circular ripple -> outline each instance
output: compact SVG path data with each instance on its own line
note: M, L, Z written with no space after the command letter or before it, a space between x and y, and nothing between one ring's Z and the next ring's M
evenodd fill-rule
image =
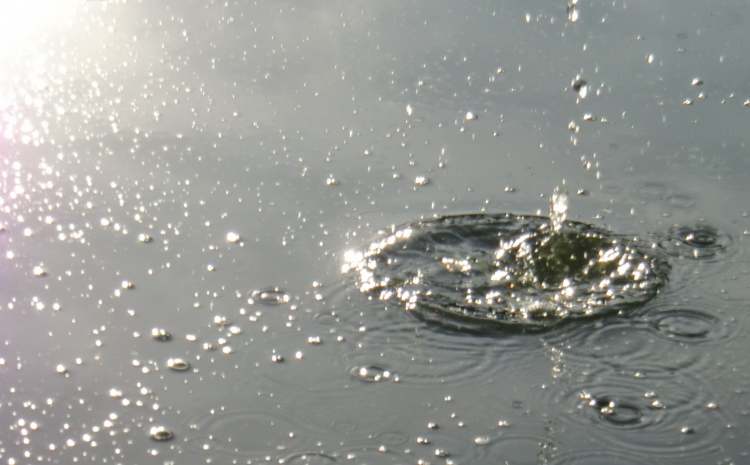
M720 444L727 422L720 410L709 410L705 408L709 400L708 387L697 378L678 373L666 373L661 369L645 370L641 377L634 377L625 372L606 370L574 382L564 382L550 388L556 391L548 401L549 405L562 409L555 417L566 424L565 430L588 437L602 444L602 450L627 450L634 456L662 457L697 456L709 455L720 450Z
M290 300L290 296L286 291L279 287L275 286L257 290L251 291L249 302L252 303L256 302L265 305L273 306L288 303Z
M724 254L727 249L732 243L732 238L727 234L710 225L702 224L691 226L674 226L668 231L667 236L661 239L659 243L660 247L669 255L679 258L702 260L714 260Z
M719 339L726 335L727 329L723 326L722 322L719 318L704 311L684 308L677 309L660 311L660 312L649 315L649 320L658 333L668 338L680 340L695 343Z
M638 324L631 320L619 318L615 319L597 321L590 324L569 327L558 333L550 333L545 339L548 343L562 348L567 357L580 358L593 361L600 360L624 362L641 359L649 356L653 352L655 339L647 326L643 324Z
M279 464L294 465L316 465L331 464L337 462L336 457L322 452L305 452L303 453L295 453L283 458L278 461Z
M670 267L638 241L581 223L566 221L558 231L553 230L548 218L535 216L474 214L444 217L403 225L385 233L364 252L348 252L343 271L353 274L360 291L383 302L395 301L425 318L442 322L448 317L484 327L490 322L527 329L548 327L565 320L599 315L651 300L665 282Z
M335 296L328 301L329 308L357 308L361 311L338 312L335 322L337 332L344 337L344 343L348 350L340 351L355 378L364 381L359 375L361 368L374 367L382 370L364 370L365 375L387 370L390 374L378 377L379 381L390 380L405 384L437 384L448 385L487 380L502 369L506 372L524 367L523 360L540 354L541 344L537 338L513 337L497 337L497 332L481 332L471 333L444 325L431 325L419 318L413 313L404 313L399 306L389 307L376 300L369 300L357 292Z
M704 294L699 296L666 296L669 303L656 306L641 313L637 320L646 324L652 333L662 338L686 344L697 344L723 342L733 337L740 330L740 323L732 314L735 307Z
M213 449L229 456L241 458L285 455L289 456L297 451L311 450L315 446L314 434L306 430L295 422L277 414L251 411L232 411L215 414L196 421L197 427L197 436L190 439L189 443L196 445L203 443L209 443ZM289 432L296 432L292 436Z
M599 321L588 325L571 326L559 332L551 333L544 338L547 345L553 347L563 355L558 364L561 370L585 370L590 372L613 367L632 367L632 372L637 372L642 366L657 366L667 372L695 367L705 358L705 352L682 350L674 346L674 342L663 338L661 333L655 334L652 323L636 318L632 319L619 318ZM665 358L663 354L671 354Z
M551 437L539 436L531 434L502 433L490 439L488 445L477 446L473 459L470 463L507 463L517 465L535 465L541 463L548 463L554 455L557 444Z
M651 462L644 461L648 459L639 460L632 457L632 453L618 453L610 451L596 450L587 450L583 451L576 451L558 455L550 465L642 465L646 465Z

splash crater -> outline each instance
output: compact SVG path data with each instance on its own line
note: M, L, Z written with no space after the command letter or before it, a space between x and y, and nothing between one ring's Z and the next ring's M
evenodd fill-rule
M384 302L397 302L406 310L426 318L541 329L574 319L595 317L644 304L655 296L668 279L669 265L656 248L636 238L618 234L587 224L562 218L552 208L550 217L512 214L469 214L437 217L393 227L381 233L364 251L347 251L342 271L351 275L362 293Z

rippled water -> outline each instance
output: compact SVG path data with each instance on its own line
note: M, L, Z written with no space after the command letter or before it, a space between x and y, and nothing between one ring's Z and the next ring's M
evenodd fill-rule
M746 2L496 1L350 1L309 2L35 0L3 3L0 21L0 262L0 464L275 464L740 465L750 462L749 253L748 161L750 97Z

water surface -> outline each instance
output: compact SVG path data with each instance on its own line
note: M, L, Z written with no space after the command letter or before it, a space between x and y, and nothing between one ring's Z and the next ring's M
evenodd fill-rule
M744 2L599 2L485 1L461 5L446 1L353 1L311 2L38 0L5 5L0 24L0 292L0 462L10 464L328 463L679 464L741 464L748 461L748 303L750 299L747 128L750 119L747 9ZM587 315L534 331L516 327L466 325L445 312L417 312L362 290L353 275L340 273L349 251L361 251L400 225L440 225L443 218L525 218L523 224L541 228L555 185L567 191L569 227L595 233L595 250L617 239L660 277L642 293L625 293L629 305ZM482 251L492 255L484 271L497 272L495 232L479 241L442 242L449 268ZM553 288L587 264L574 254L545 268ZM482 304L479 315L506 314L505 307ZM426 269L422 252L406 259L407 267ZM449 309L466 289L448 286Z

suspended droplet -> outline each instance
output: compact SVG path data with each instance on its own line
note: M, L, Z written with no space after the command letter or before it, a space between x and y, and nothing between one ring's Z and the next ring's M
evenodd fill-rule
M151 331L151 335L153 339L161 342L165 342L171 340L172 336L166 329L154 327Z
M414 184L417 187L421 187L425 186L430 183L429 178L425 177L427 176L420 176L422 175L415 177Z
M34 266L32 270L32 274L36 277L43 277L47 275L47 272L43 265L36 265L38 266Z
M482 446L490 444L491 440L489 436L478 436L474 438L474 442L477 446L478 445Z
M166 363L167 367L175 371L186 371L190 369L190 363L182 358L169 358Z
M240 241L241 237L237 232L236 232L231 231L226 234L226 242L232 244L236 243Z
M152 440L162 442L172 440L175 434L164 426L152 426L149 431L149 436Z
M576 92L581 99L585 99L588 94L588 85L587 81L583 79L579 76L575 76L577 77L572 81L571 85L572 89Z

